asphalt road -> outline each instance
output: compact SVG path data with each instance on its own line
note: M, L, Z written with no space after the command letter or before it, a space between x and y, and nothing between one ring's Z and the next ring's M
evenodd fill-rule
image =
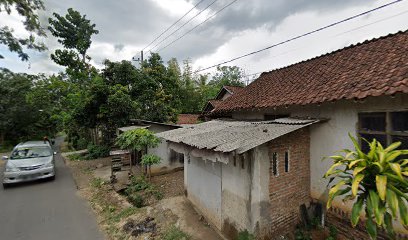
M94 214L85 200L77 196L77 191L69 169L64 163L60 154L56 154L56 168L57 166L56 179L53 181L44 181L18 185L10 188L4 189L0 186L0 240L95 240L104 239L103 235L98 228ZM3 179L2 174L5 166L0 167L0 179Z

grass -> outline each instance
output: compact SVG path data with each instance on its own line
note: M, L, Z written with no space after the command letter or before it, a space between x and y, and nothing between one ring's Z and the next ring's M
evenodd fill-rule
M121 206L109 201L109 197L105 194L110 190L108 190L105 182L100 178L91 178L90 184L92 191L92 196L90 201L92 206L96 209L98 209L106 232L110 237L112 239L129 239L126 233L122 231L120 226L118 226L118 223L141 210L137 208L133 207L121 208ZM100 206L96 208L95 206Z
M156 186L149 182L143 177L133 177L131 181L131 183L126 189L124 192L129 202L133 204L135 206L139 208L143 207L144 206L145 198L150 198L152 195L156 200L160 200L163 198L163 194Z
M187 240L191 239L191 236L188 234L182 231L180 228L173 225L168 229L166 231L163 235L163 240L183 240L181 239Z

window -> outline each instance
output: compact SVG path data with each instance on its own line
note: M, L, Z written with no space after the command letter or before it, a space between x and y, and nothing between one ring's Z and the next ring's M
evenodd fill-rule
M279 172L278 174L278 161L277 157L278 157L276 152L275 151L272 155L272 172L274 176L278 176Z
M289 172L289 151L285 151L285 171L286 173Z
M245 167L245 159L243 155L240 155L241 163L241 168L244 169Z
M233 163L234 167L236 166L236 162L237 156L236 154L233 159Z
M401 149L408 149L408 111L398 111L394 112L385 112L363 113L359 113L359 127L358 131L360 136L370 141L375 138L378 141L385 146L398 141L402 142ZM369 146L365 141L361 141L363 151L366 152L369 150Z

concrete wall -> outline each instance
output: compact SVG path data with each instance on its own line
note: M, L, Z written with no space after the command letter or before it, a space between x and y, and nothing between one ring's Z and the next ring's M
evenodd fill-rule
M152 166L152 172L155 173L155 172L168 171L176 168L183 167L183 163L178 161L178 159L172 159L171 157L170 150L166 141L167 140L161 139L162 142L155 148L149 148L147 151L148 154L154 154L160 157L161 159L161 163L157 165ZM155 133L158 133L175 129L177 129L177 127L173 126L157 124L151 123L147 123L150 125L149 130Z
M231 161L227 164L222 164L222 210L223 226L222 231L228 236L234 239L237 236L238 232L246 229L251 230L251 190L250 192L252 179L251 177L252 169L253 168L250 154L236 155L234 160Z
M203 161L205 160L191 156L186 155L184 163L185 179L185 188L187 193L187 197L193 204L203 215L208 220L219 229L222 229L221 208L221 163L219 162Z
M180 147L175 150L185 153L184 166L184 181L186 192L188 198L207 220L220 230L230 239L235 239L240 231L246 230L257 233L268 227L270 222L268 213L269 201L269 179L264 176L268 174L269 169L268 146L265 144L251 151L234 157L227 163L206 161L201 158L191 156L192 148L186 147Z

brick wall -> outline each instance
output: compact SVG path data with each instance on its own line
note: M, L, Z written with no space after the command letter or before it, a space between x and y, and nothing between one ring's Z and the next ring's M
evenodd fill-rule
M338 231L339 234L343 236L347 239L364 240L368 240L370 239L365 227L365 222L361 219L358 224L354 229L351 225L350 218L350 213L342 210L338 208L332 207L326 213L326 226L334 225ZM382 230L378 229L378 235L377 240L387 240L387 234ZM400 234L396 233L396 240L408 239L408 235L404 234Z
M270 236L276 237L293 233L296 225L300 220L300 215L299 206L302 204L309 204L311 200L310 195L310 137L308 128L304 128L290 133L270 142L269 145L270 177L269 190L271 223ZM278 169L278 176L274 176L273 169L272 157L275 152L277 153ZM289 151L289 172L285 172L285 166L284 161L285 155L285 151Z

